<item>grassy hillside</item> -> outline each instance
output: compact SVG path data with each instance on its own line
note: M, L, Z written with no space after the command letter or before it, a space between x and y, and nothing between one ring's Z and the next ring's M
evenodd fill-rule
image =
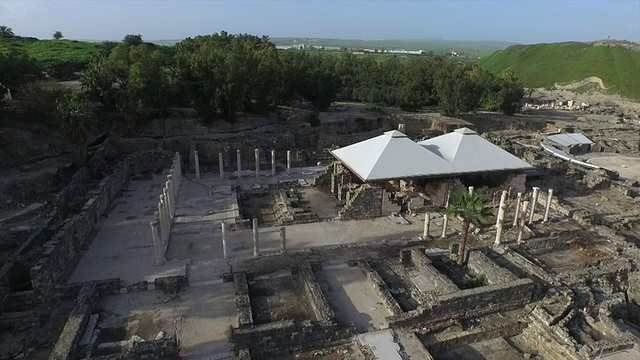
M479 66L483 67L494 73L499 73L510 66L522 80L525 87L549 87L557 83L566 83L580 80L593 76L600 78L603 82L607 93L616 93L629 98L640 100L640 52L617 46L596 46L589 44L573 42L561 43L529 45L517 45L496 52L490 56L479 61Z
M14 51L22 52L36 60L45 71L49 72L51 76L64 78L71 76L73 72L81 70L89 61L94 53L100 48L101 43L82 42L69 40L40 40L33 38L2 38L0 41L0 54L7 53Z

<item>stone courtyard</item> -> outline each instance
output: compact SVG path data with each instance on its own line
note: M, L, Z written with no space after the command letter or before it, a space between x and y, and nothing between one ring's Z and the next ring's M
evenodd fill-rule
M509 118L480 114L449 122L446 118L378 111L352 105L348 111L337 108L322 115L320 128L305 126L293 116L286 125L265 118L249 125L240 122L233 133L210 133L197 126L175 128L172 136L166 136L166 120L160 137L111 137L92 147L88 167L51 172L48 166L33 165L34 175L6 176L2 186L2 301L0 358L99 359L424 359L639 359L640 315L638 202L640 191L640 140L633 127L602 116L558 111L558 119L543 112ZM358 180L332 158L328 151L400 128L412 139L429 138L462 126L474 128L480 135L533 165L533 171L419 181L408 180L368 183ZM453 188L485 194L494 215L472 229L463 266L456 263L462 223L458 218L441 216ZM580 159L604 168L592 169L555 158L538 146L544 135L569 128L594 140L592 151L579 155Z

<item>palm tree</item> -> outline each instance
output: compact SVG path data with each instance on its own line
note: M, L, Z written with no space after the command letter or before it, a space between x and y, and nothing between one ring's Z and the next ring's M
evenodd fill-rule
M77 163L81 166L85 165L87 149L90 136L96 125L96 117L90 104L85 98L77 94L69 94L58 99L55 115L60 122L61 130L74 147Z
M13 38L15 35L13 31L10 27L4 25L0 25L0 38Z
M460 266L464 264L464 258L469 230L470 224L480 225L482 219L492 215L491 209L487 206L487 199L483 196L477 193L471 194L467 192L453 193L448 207L445 209L444 214L448 216L460 216L462 219L462 228L461 241L458 254L457 262Z

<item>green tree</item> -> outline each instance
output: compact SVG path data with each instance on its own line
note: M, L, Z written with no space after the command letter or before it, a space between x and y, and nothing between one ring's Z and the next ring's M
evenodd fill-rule
M5 87L11 91L12 96L16 96L19 91L19 88L28 83L36 80L42 76L41 70L36 61L28 56L24 53L19 51L13 51L4 54L0 54L0 83Z
M10 27L4 25L0 25L0 38L11 38L15 37L15 35L13 31Z
M469 66L455 63L447 63L442 66L436 74L434 81L437 96L439 101L438 106L439 111L442 115L456 117L459 113L476 110L479 104L481 92L476 83L472 80L473 71Z
M123 38L123 42L128 45L135 46L143 44L142 36L139 34L133 35L135 34L128 34Z
M487 199L483 196L477 193L471 194L463 191L463 192L452 194L451 200L448 207L444 210L444 214L448 216L460 216L462 219L462 232L457 261L458 265L463 265L470 225L471 224L478 226L481 224L481 220L484 218L492 215L491 209L487 206Z
M63 38L64 37L61 31L55 31L52 35L55 40L59 40Z
M90 104L85 98L77 94L70 94L64 96L59 99L56 107L55 114L64 135L73 146L76 159L79 166L84 166L86 161L87 149L90 137L96 126L96 117Z

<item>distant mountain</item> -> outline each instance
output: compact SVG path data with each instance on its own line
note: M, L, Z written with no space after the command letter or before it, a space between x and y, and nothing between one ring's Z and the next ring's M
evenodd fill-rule
M523 82L525 87L572 87L576 92L585 91L595 87L604 87L601 91L608 93L614 93L636 100L640 100L640 44L622 41L599 41L591 43L569 42L545 44L511 46L503 50L497 51L490 56L479 61L478 65L498 74L507 68L511 67Z

